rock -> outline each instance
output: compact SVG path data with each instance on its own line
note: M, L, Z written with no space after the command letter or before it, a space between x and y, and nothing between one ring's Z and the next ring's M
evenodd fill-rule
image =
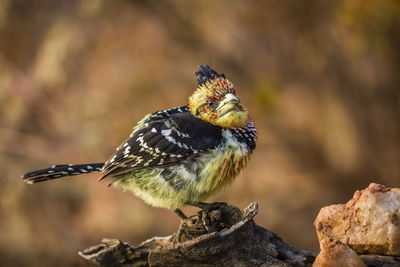
M387 188L382 185L372 183L364 190L360 191L356 191L352 199L346 204L333 205L323 208L318 215L314 223L320 244L335 240L339 240L343 243L348 245L359 254L370 254L400 256L400 188Z
M360 258L357 253L348 246L339 241L335 241L322 246L321 250L312 266L315 267L367 267Z

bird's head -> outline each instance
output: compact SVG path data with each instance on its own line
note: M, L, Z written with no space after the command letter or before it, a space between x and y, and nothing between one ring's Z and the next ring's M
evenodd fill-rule
M189 98L189 110L194 116L213 124L225 128L237 128L245 126L248 119L248 113L245 107L241 103L235 92L234 86L230 81L226 79L224 74L219 74L207 65L199 66L200 71L196 72L199 86Z

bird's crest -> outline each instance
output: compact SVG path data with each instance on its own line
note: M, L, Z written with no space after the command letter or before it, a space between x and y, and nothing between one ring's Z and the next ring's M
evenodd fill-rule
M225 78L225 75L222 73L218 73L207 65L202 65L198 66L199 70L201 71L195 72L196 77L197 75L198 84L201 85L205 83L210 80L220 77Z

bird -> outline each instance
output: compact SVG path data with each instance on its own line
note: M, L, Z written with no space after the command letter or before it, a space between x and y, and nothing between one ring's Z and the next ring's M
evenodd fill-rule
M210 206L204 201L232 183L241 170L248 164L250 157L256 146L257 131L246 108L238 97L234 86L223 73L218 73L207 65L200 65L195 73L198 85L190 96L186 105L158 111L149 114L139 121L128 138L117 148L115 153L105 162L84 164L70 164L54 165L48 168L29 172L22 176L26 183L31 184L71 176L96 172L101 172L100 180L108 179L110 186L119 187L126 191L131 191L149 205L173 210L182 220L187 218L180 208L190 205L205 209Z

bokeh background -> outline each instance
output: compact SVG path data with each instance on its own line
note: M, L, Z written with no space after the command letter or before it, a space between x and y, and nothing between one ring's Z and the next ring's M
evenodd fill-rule
M25 172L55 164L105 161L129 134L134 124L147 113L184 104L196 85L194 73L197 65L206 64L225 74L235 85L239 96L249 109L259 132L257 147L250 163L231 187L209 201L225 201L243 208L253 201L259 202L260 211L255 222L279 234L286 242L307 249L319 250L313 222L321 207L348 201L355 190L365 188L371 181L394 187L400 187L400 2L396 0L268 1L211 1L160 1L50 0L22 1L0 0L0 266L60 266L85 265L76 252L97 243L104 237L118 238L136 245L149 237L168 235L177 229L179 220L173 212L148 206L129 193L109 188L105 182L97 182L98 174L94 174L28 186L19 177ZM184 208L189 215L197 211L192 208Z

